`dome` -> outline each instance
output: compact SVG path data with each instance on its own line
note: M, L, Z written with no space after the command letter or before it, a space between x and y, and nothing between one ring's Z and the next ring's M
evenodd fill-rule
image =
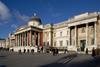
M35 15L31 17L28 23L29 26L37 26L41 25L41 19L37 16Z
M31 17L29 21L36 21L40 22L41 25L41 20L38 16L34 16L32 17Z

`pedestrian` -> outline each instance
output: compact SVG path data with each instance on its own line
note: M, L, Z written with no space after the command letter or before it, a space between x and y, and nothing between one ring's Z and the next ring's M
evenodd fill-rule
M29 53L30 52L28 48L27 52Z
M100 49L98 48L96 48L96 55L100 55L99 54Z
M64 54L66 54L67 50L68 49L65 49Z
M93 46L92 53L93 58L96 54L95 55L95 50Z
M57 47L55 50L55 55L57 55Z
M53 54L55 57L55 49L53 49Z
M31 53L34 53L34 49L33 50L32 48Z
M26 51L26 49L24 49L24 54Z
M58 49L56 47L55 51L55 55L59 54L58 53Z
M41 49L42 53L43 51L43 46Z
M88 48L86 48L86 54L88 54Z
M59 50L57 48L57 54L59 54Z
M19 51L19 54L21 54L21 48Z

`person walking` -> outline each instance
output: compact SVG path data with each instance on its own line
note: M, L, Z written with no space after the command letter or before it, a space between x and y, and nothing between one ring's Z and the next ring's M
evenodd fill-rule
M55 49L51 50L53 51L53 56L55 56Z
M86 53L88 56L88 48L86 48Z
M92 53L93 58L96 54L95 55L95 50L93 46Z

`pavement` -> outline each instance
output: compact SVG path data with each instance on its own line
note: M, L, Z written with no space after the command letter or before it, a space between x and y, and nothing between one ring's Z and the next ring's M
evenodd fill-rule
M70 62L66 64L66 67L100 67L100 56L98 56L92 57L91 55L79 54L80 55L76 55L78 56L76 57Z
M93 57L90 55L81 54L71 53L65 54L61 54L54 56L51 54L39 53L41 54L37 53L34 54L30 53L24 53L20 54L13 52L7 52L3 51L5 52L0 52L0 67L100 67L100 56Z
M70 60L68 59L69 57L65 58L66 59L66 61L62 62L63 63L55 62L55 63L50 63L50 64L44 65L40 67L100 67L100 56L95 56L95 57L92 57L91 55L85 55L85 54L77 54L77 56L71 57L71 59ZM68 59L68 60L67 59Z

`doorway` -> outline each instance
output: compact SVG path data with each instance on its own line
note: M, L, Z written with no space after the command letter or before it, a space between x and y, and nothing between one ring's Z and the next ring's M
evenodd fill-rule
M86 40L80 40L80 47L81 51L84 51L85 50Z

